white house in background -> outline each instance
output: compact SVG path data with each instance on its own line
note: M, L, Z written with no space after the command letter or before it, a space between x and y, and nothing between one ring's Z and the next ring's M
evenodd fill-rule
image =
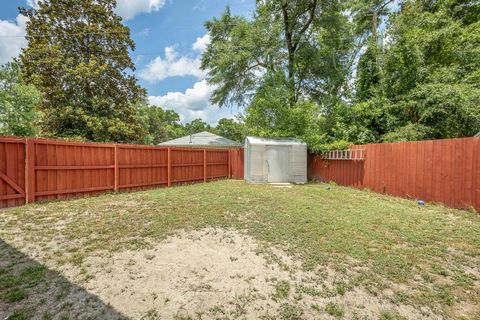
M158 145L162 146L183 147L209 148L235 148L242 147L242 144L234 141L212 133L205 131L198 133L194 134L163 142Z
M244 154L244 176L247 181L253 183L281 183L285 182L300 183L307 183L307 145L303 142L299 140L290 138L278 139L269 139L253 137L247 137L245 141Z

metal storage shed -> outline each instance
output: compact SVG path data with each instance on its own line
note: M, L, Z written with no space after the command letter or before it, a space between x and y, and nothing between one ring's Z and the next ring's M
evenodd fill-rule
M246 181L253 183L262 183L266 182L273 183L285 182L304 183L307 181L307 145L300 140L288 138L280 139L271 139L252 137L247 137L245 141L244 166L244 173Z

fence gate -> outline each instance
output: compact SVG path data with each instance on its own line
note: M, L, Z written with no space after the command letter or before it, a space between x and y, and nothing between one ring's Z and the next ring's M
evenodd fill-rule
M7 138L0 138L0 208L12 207L21 205L25 203L25 139L5 137Z

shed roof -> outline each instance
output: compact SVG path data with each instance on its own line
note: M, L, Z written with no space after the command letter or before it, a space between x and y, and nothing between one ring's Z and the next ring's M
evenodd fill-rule
M302 141L294 138L266 138L254 137L248 136L250 137L245 137L249 144L266 145L305 145L307 144Z
M215 134L205 131L198 133L194 134L163 142L158 145L165 146L170 146L193 147L241 147L242 144Z

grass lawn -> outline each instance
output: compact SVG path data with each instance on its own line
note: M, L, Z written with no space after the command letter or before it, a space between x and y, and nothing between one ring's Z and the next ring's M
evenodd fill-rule
M310 184L288 188L277 188L267 185L249 185L242 181L225 180L208 183L122 194L107 194L94 197L32 205L0 211L0 318L28 319L34 315L39 319L116 318L156 319L173 317L180 319L234 319L253 318L276 319L480 319L480 214L429 204L420 207L413 201L327 184Z

